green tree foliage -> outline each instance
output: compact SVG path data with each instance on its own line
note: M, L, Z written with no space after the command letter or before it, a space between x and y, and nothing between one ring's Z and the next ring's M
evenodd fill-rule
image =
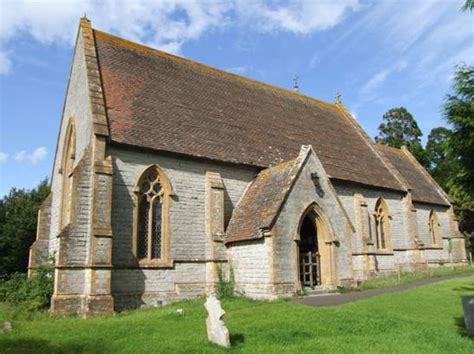
M37 212L41 204L50 192L49 186L46 180L38 185L35 189L28 190L12 188L7 196L0 200L0 277L4 277L16 272L26 272L28 263L29 248L36 238Z
M456 169L452 170L447 182L450 195L455 202L455 206L460 217L460 229L473 237L474 233L474 67L462 64L456 67L453 89L453 94L448 94L443 109L445 119L449 122L452 127L452 132L446 141L446 148L447 156L451 159L456 160L457 164Z
M473 12L472 11L474 8L474 0L466 0L463 6L462 7L462 11L466 11L465 12L469 11Z
M405 145L414 156L423 166L428 167L429 163L428 155L421 144L421 139L422 133L416 121L406 108L402 107L389 109L383 116L383 121L378 128L379 134L376 138L376 140L387 145L399 148Z
M0 302L8 302L28 311L45 309L49 307L54 285L54 258L52 256L42 264L37 267L30 278L27 278L26 274L20 273L14 273L6 280L0 280Z
M471 196L474 192L474 66L461 65L456 68L454 83L454 94L448 94L443 109L444 115L446 119L453 127L453 131L447 142L447 146L448 154L454 158L458 159L461 168L455 176L457 181Z
M451 134L452 133L450 129L443 127L439 127L432 129L428 137L426 148L426 152L430 162L429 168L428 169L432 176L445 191L449 191L448 184L448 180L454 170L455 171L459 168L458 161L450 156L447 156L447 141Z

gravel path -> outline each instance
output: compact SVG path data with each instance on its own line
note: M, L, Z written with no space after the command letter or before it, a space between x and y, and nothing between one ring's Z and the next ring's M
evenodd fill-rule
M461 278L474 276L474 272L471 273L445 276L441 277L424 279L415 282L403 284L391 287L374 289L362 291L357 291L340 294L339 293L315 295L311 295L295 299L294 302L312 306L334 306L347 303L380 295L393 293L426 285L450 279Z

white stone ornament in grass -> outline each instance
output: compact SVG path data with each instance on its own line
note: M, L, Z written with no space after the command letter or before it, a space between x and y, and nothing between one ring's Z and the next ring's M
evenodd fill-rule
M208 317L206 322L207 328L208 340L218 345L228 348L230 347L230 341L229 332L224 323L223 319L225 312L222 308L220 302L213 293L207 297L205 305L206 310L208 311Z

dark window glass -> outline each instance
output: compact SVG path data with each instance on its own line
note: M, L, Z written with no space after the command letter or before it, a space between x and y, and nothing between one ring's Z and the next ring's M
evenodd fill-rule
M146 181L142 183L141 187L141 191L142 193L146 193L148 192L150 188L150 183Z
M137 257L140 259L158 259L162 258L162 203L165 196L161 195L162 191L159 174L157 170L151 170L142 176L139 183L140 190L139 198L137 226Z
M146 195L143 195L140 201L138 215L138 222L137 245L137 255L139 259L147 258L148 254L148 236L149 214L149 203L147 199Z
M154 182L157 178L157 176L156 172L153 171L148 174L148 179L150 182Z
M386 248L385 238L384 227L384 222L383 217L380 221L380 232L381 248L384 249Z
M159 197L155 197L153 203L153 212L152 235L152 258L161 258L162 236L161 232L162 216L162 206Z

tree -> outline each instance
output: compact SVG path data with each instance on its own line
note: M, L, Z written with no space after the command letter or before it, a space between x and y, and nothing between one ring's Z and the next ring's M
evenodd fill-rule
M7 276L15 272L26 272L28 263L29 249L36 237L37 213L40 206L49 193L50 189L47 180L43 180L35 189L28 190L12 188L7 196L0 200L0 277Z
M455 208L460 220L460 230L474 237L474 67L462 64L456 67L453 90L454 94L448 94L443 109L444 117L452 127L452 132L446 141L446 146L447 156L457 162L457 168L453 170L448 180L448 185L449 193L455 204Z
M414 156L423 166L428 167L429 165L429 160L426 152L422 147L420 138L422 133L416 121L406 108L402 107L389 109L383 116L383 121L378 128L379 134L375 140L400 149L404 144Z
M430 163L428 169L432 176L445 191L449 191L448 186L448 181L453 171L455 171L459 168L456 160L447 155L447 141L451 134L452 133L450 129L443 127L438 127L432 129L428 137L426 148L426 152Z
M460 170L453 176L463 189L474 198L474 66L460 65L456 67L454 82L454 94L448 94L443 109L445 119L453 126L452 133L447 141L447 150L449 155L453 158L458 160L460 165Z
M471 11L471 13L474 8L474 0L466 0L463 6L462 6L461 10L465 12L470 11Z

